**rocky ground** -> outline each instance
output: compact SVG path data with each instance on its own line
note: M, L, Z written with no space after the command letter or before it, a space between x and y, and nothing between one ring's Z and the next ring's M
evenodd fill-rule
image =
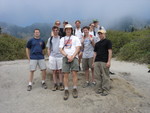
M63 100L63 91L57 91L53 92L51 89L53 85L52 80L51 74L50 70L47 70L47 77L46 81L48 86L48 89L41 88L41 74L39 70L35 71L34 83L32 91L27 91L28 78L29 70L28 71L29 65L27 60L22 60L12 61L0 62L0 113L150 113L150 73L147 73L148 70L146 65L142 64L142 65L134 63L123 62L117 61L113 58L112 63L111 71L115 72L115 75L111 75L111 81L112 87L109 96L102 96L94 92L98 86L98 78L96 78L97 86L95 87L82 88L82 86L85 81L84 73L79 71L78 76L78 85L79 96L76 100L72 96L72 78L70 74L70 95L68 100L66 101Z

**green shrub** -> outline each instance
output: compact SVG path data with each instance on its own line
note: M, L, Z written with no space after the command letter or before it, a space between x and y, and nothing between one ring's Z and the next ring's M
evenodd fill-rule
M1 53L0 57L0 61L11 60L19 59L23 59L26 58L25 49L26 41L21 39L18 39L9 35L5 34L1 34L0 37L0 55Z
M108 31L107 35L108 39L110 39L112 41L113 47L112 46L113 50L113 56L115 56L119 53L120 49L121 48L126 44L130 42L132 40L132 36L131 38L128 33L119 31Z
M129 61L133 61L141 63L145 63L150 64L150 38L148 37L140 37L142 38L138 38L125 45L121 48L119 53L118 54L117 58L119 58L121 60Z

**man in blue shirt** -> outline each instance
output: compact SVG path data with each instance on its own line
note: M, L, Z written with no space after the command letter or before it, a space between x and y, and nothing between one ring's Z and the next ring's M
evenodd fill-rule
M44 58L43 50L45 49L45 43L40 37L40 31L39 29L35 29L34 32L34 38L32 38L27 42L26 49L26 54L30 64L30 71L29 80L29 84L27 88L27 91L31 91L32 88L32 84L34 72L36 69L37 65L39 66L42 72L42 87L45 89L47 89L46 82L45 84L46 74L46 64Z

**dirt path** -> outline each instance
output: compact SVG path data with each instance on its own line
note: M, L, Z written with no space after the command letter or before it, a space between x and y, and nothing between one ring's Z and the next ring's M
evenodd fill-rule
M4 62L0 62L0 113L149 113L150 109L150 73L147 73L147 69L146 65L142 65L131 63L116 61L113 58L112 64L111 71L115 72L115 75L111 75L112 87L110 94L108 96L104 97L95 93L96 87L82 88L82 84L84 83L84 76L82 72L79 73L79 88L78 86L79 94L79 98L75 99L72 96L71 92L72 86L70 89L70 98L66 101L63 100L63 91L58 91L54 92L50 90L52 87L51 75L48 70L47 80L48 88L47 90L41 88L41 76L39 70L35 72L33 90L29 92L26 90L28 82L27 83L28 75L28 60L23 60ZM71 80L71 75L70 78ZM71 86L71 82L70 85Z

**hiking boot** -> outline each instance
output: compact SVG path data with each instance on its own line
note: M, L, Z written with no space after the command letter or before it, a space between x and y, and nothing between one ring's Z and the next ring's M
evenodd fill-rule
M98 94L102 94L103 92L104 91L100 88L95 92Z
M42 88L47 89L47 86L45 82L43 83L42 84Z
M64 100L67 100L69 97L69 92L70 91L66 90L64 92Z
M112 75L114 75L116 74L110 71L108 72Z
M64 85L62 84L60 84L59 89L61 91L65 90L64 89Z
M150 73L150 70L147 72Z
M77 98L78 97L78 93L77 89L73 89L72 94L74 98Z
M81 71L81 67L79 65L79 71Z
M83 84L83 88L85 88L91 85L89 84L91 83L87 82Z
M52 91L54 91L58 90L58 85L56 83L52 89Z
M107 96L109 94L107 90L106 92L105 89L101 94L101 96Z
M27 91L31 91L32 90L32 86L30 85L27 86Z

